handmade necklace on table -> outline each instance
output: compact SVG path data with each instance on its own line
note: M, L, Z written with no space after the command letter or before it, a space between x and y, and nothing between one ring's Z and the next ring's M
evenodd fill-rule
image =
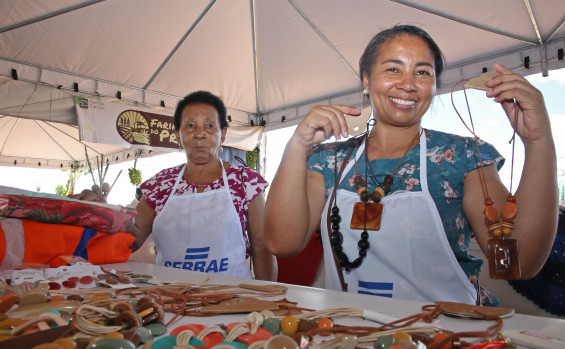
M337 146L336 148L335 159L336 167L334 173L335 184L333 202L329 219L331 223L331 228L330 241L338 263L343 268L348 272L359 267L362 263L370 246L368 230L378 231L380 228L383 206L380 202L383 197L389 193L394 180L394 175L400 166L406 155L415 145L421 135L419 131L417 138L411 143L390 175L386 175L382 182L378 181L372 172L370 166L368 154L369 142L369 129L374 123L374 119L367 121L367 129L364 135L365 149L365 179L358 174L357 167L357 163L354 156L355 162L356 174L354 180L354 187L361 201L355 203L350 225L350 229L362 229L359 242L358 240L359 256L351 263L342 246L343 242L343 236L340 230L341 218L337 204L337 189L343 170L352 151L350 151L343 162L338 176L337 163ZM373 192L369 194L368 185L369 171L371 171L371 179L377 186Z
M484 211L487 224L491 237L487 242L488 252L489 272L490 278L495 279L513 280L520 279L521 275L521 270L519 262L519 247L518 240L509 238L515 226L513 221L517 214L516 198L512 193L512 187L514 163L514 152L516 131L514 130L510 142L512 146L510 183L509 188L509 194L505 202L502 207L500 217L494 205L494 201L490 198L483 168L484 166L480 153L478 141L479 137L476 135L466 94L465 86L486 90L482 84L477 85L467 84L463 87L463 91L469 114L470 123L471 127L468 126L456 108L453 98L453 92L458 84L467 80L462 80L453 87L451 95L452 104L456 113L459 117L465 127L473 134L477 153L479 160L478 173L484 198L485 211ZM518 117L518 108L515 106L514 125L517 121ZM474 82L475 78L470 81Z

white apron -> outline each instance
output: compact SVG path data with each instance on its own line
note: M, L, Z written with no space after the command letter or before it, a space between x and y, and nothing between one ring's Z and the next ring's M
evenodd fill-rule
M370 246L361 266L348 273L343 269L343 276L349 292L375 295L396 298L418 300L429 302L436 300L476 304L477 292L460 266L449 244L437 209L429 193L427 180L426 135L423 131L420 140L420 182L422 191L414 192L397 192L382 199L383 209L380 231L368 231ZM340 230L343 235L343 249L351 262L359 256L357 246L362 230L352 230L349 226L355 201L361 201L356 193L340 189L336 193L337 204L342 218ZM330 200L328 197L321 221L325 268L325 287L329 289L342 290L334 259L327 229L327 213ZM354 162L350 160L345 169L341 181L351 169ZM364 142L355 154L357 160L362 153L365 145Z
M172 189L171 194L160 213L156 217L153 224L153 234L157 251L156 264L171 267L209 273L215 273L251 279L252 275L246 263L246 249L239 217L234 205L230 194L226 172L222 164L223 187L215 190L199 193L185 193L181 195L173 195L184 173L186 164L179 174Z

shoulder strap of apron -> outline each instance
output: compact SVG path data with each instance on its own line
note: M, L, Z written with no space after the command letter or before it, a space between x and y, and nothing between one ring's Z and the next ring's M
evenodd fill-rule
M331 211L333 204L335 200L336 192L337 188L344 170L353 151L355 147L355 142L350 148L346 156L343 161L337 177L336 182L332 191L328 208L327 217L327 227L328 235L331 242L331 224L330 219ZM347 292L347 285L344 280L343 273L342 269L339 263L334 250L332 249L332 253L334 261L340 281L341 287L344 292ZM337 158L336 160L336 166L337 164Z
M250 254L250 267L254 275L254 268L253 249L252 244L251 237L249 233L249 221L248 212L246 212L245 215L246 219L245 224L245 230L242 234L247 235L247 240L249 244ZM249 167L245 161L240 157L236 155L233 157L242 164L242 168L240 173L242 189L245 196L246 194L246 190L245 186L244 173L245 167Z

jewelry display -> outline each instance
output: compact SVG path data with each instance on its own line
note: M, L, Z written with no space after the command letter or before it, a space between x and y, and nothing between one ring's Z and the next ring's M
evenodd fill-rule
M12 348L171 348L243 348L260 349L305 348L318 349L372 347L377 348L390 348L394 346L438 349L448 345L460 348L501 348L510 342L500 336L502 317L512 313L512 309L490 308L454 303L440 302L422 307L422 312L390 321L390 316L356 307L335 308L315 310L303 308L284 298L269 300L263 298L284 297L287 287L280 285L264 284L213 285L205 281L194 283L177 283L138 287L101 289L99 284L94 288L49 289L44 302L21 306L18 299L25 293L22 287L17 288L22 294L9 293L13 289L6 285L1 288L6 294L0 298L0 306L5 310L0 321L0 346ZM433 321L442 313L494 321L485 331L453 333L444 331ZM194 321L203 316L215 316L223 314L241 315L240 319L227 324L205 325L185 322L188 315ZM360 318L382 324L357 326L339 324L341 318ZM132 280L146 280L152 277L125 272L103 271ZM478 344L464 342L461 338L489 338ZM23 285L32 293L40 285ZM43 284L49 280L36 280Z

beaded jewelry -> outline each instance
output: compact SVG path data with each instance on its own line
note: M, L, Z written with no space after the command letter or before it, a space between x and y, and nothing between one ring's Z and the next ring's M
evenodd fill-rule
M462 80L453 86L451 97L452 104L456 113L459 117L465 127L470 131L474 138L477 153L479 160L479 177L484 198L485 211L485 216L488 228L492 236L488 241L487 246L488 248L489 274L492 279L499 279L512 280L519 279L521 275L518 252L518 240L509 238L514 227L513 221L517 214L516 198L512 194L512 186L514 163L514 155L516 130L514 130L510 143L512 144L511 167L509 194L502 208L500 217L494 205L494 201L489 196L483 168L484 167L479 148L478 137L475 132L466 93L465 86L469 86L474 88L485 89L469 85L464 85L463 90L469 113L470 123L471 127L468 126L456 108L453 98L453 92L458 84L467 80ZM518 109L515 108L514 120L516 121L518 117Z
M365 159L366 163L365 172L365 178L369 178L369 171L371 171L371 179L378 185L371 195L369 193L367 180L359 175L357 169L357 163L355 159L356 174L354 180L354 187L362 202L355 203L350 225L350 229L362 229L359 242L358 240L359 256L351 263L348 257L343 250L343 236L340 230L341 217L335 196L329 219L331 223L331 227L330 242L334 251L339 266L348 272L359 267L362 263L370 246L368 230L379 230L382 216L383 206L380 202L383 197L390 192L390 188L394 181L394 175L400 166L406 155L413 147L415 143L419 140L423 130L419 132L414 142L411 143L390 175L387 175L382 182L378 181L372 172L368 158L369 129L374 123L374 119L367 121L367 129L364 136L365 148ZM352 147L344 160L338 176L337 166L334 172L335 187L337 188L344 167L351 154ZM337 146L335 156L337 165Z

